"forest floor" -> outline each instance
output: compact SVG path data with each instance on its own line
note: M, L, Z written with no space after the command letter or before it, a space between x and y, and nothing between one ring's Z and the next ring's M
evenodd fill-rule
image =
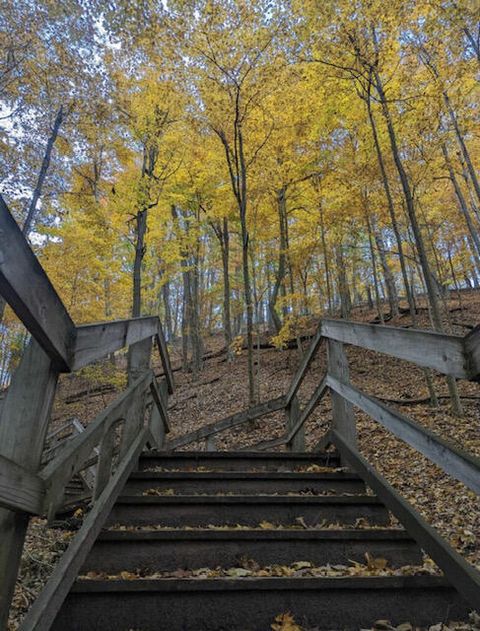
M364 414L356 411L360 451L468 561L480 569L480 499L462 484L453 480L425 458L393 436ZM477 383L458 382L465 414L458 418L451 412L445 377L433 373L436 392L441 397L437 408L430 407L423 371L412 364L362 349L347 347L352 384L381 399L397 401L390 404L425 426L474 454L480 457L480 389ZM172 362L175 369L176 391L169 402L172 437L179 436L246 408L248 403L246 350L228 363L221 335L206 339L203 369L196 381L191 373L180 370L180 351L172 349ZM61 425L67 418L76 417L86 424L125 386L118 369L102 366L83 370L80 375L62 377L52 420L53 426ZM12 614L11 630L15 629L19 618L32 599L70 537L68 532L46 528L42 520L32 520ZM258 350L256 358L260 400L265 401L286 393L300 361L299 349L281 350L266 348ZM216 448L221 450L254 444L266 438L280 436L285 430L284 413L274 413L260 420L238 427L217 436ZM458 296L452 294L445 323L446 330L463 335L480 322L480 291L462 291L460 305ZM307 422L306 433L307 451L317 443L329 426L331 419L330 399L326 396ZM299 392L300 401L305 404L326 370L326 351L323 343ZM480 629L478 620L442 626L442 621L432 621L432 631L451 629ZM350 319L367 322L374 320L376 313L366 308L355 308ZM409 313L388 321L389 326L411 327ZM427 309L421 309L418 316L418 328L431 328ZM188 449L205 449L205 443L191 444ZM103 392L94 391L100 382L105 385ZM301 334L313 334L316 322L312 327ZM264 334L261 342L269 341ZM159 363L154 370L161 372Z

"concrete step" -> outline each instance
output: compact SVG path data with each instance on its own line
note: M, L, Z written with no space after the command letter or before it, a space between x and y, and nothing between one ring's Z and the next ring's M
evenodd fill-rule
M241 452L160 452L152 450L142 454L139 461L139 469L143 470L155 467L161 467L165 469L179 469L190 470L202 467L208 470L257 470L290 471L311 465L334 467L340 467L340 462L338 454L287 453Z
M267 495L245 496L130 496L124 495L117 500L108 519L106 527L118 524L133 526L141 526L157 524L174 527L240 524L250 526L255 526L264 520L277 524L287 525L296 523L297 518L301 518L309 526L317 525L325 520L329 523L354 524L358 518L363 518L373 525L387 525L389 520L388 511L376 497L368 495L338 496L271 496Z
M401 576L396 577L299 578L199 579L114 580L110 581L78 580L66 600L52 627L52 631L125 631L132 629L139 631L267 631L278 614L290 611L298 624L323 631L335 629L350 631L371 627L374 621L387 618L395 625L408 621L421 627L445 619L461 619L467 615L469 607L442 577L422 576Z
M82 573L90 571L103 571L113 574L126 570L172 571L178 569L197 569L203 567L238 567L245 558L254 560L261 566L276 564L289 565L299 560L311 562L315 567L330 564L348 564L352 560L365 563L365 553L386 559L392 568L407 565L418 565L422 563L422 552L416 543L402 530L381 529L321 530L244 530L216 531L207 529L202 530L128 531L104 531L97 540L84 565Z
M265 494L296 492L314 493L331 492L340 494L345 493L365 493L365 485L361 478L354 474L347 472L306 473L269 471L265 472L232 471L220 472L175 472L167 471L158 473L145 471L132 473L125 488L125 494L139 494L150 489L166 490L171 489L177 494L214 493Z

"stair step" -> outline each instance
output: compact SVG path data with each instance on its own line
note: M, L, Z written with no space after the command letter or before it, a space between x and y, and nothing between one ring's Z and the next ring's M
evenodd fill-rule
M122 571L148 570L153 571L172 571L178 569L197 569L203 567L221 567L226 568L238 566L243 558L253 559L261 566L276 564L289 565L299 560L308 561L317 567L329 564L348 564L350 559L365 563L365 553L387 559L389 566L422 565L422 553L417 544L404 531L387 529L377 530L372 529L328 530L244 530L216 531L208 530L108 531L101 534L85 562L82 573L90 571L104 571L113 575Z
M348 472L327 472L323 473L287 472L270 471L266 472L233 471L223 472L156 472L140 471L132 474L129 479L125 488L125 494L141 493L152 488L162 490L172 489L176 493L184 494L199 493L231 492L253 494L283 493L305 491L323 492L332 491L339 493L365 493L365 485L362 479L355 474Z
M289 453L273 452L269 453L257 452L180 452L166 453L152 450L142 454L139 460L139 469L142 470L160 467L167 469L189 469L201 467L214 470L243 470L247 469L292 471L298 467L305 467L311 465L334 467L340 467L340 460L337 453L320 454L304 453Z
M428 576L399 576L389 577L217 579L192 580L188 579L118 580L111 581L78 580L66 600L52 627L52 631L83 631L90 630L115 631L133 629L140 631L157 631L162 628L171 631L264 631L269 629L276 615L290 611L298 624L322 630L340 629L351 631L370 626L378 619L388 619L395 625L408 621L418 626L445 619L461 619L467 615L469 607L458 594L442 577Z
M353 524L360 518L364 518L372 525L387 525L389 520L389 513L382 503L376 497L368 495L320 496L271 496L265 495L245 496L129 496L124 495L119 498L113 508L107 523L107 527L116 524L141 526L155 524L170 526L196 526L238 524L255 526L264 520L276 524L295 524L297 518L303 518L305 524L312 526L326 520L330 523Z

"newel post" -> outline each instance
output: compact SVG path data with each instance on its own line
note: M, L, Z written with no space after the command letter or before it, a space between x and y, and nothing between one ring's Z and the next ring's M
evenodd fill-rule
M332 429L340 434L350 446L357 447L357 434L354 413L352 404L346 400L339 394L331 389L332 410L333 422ZM328 373L340 381L350 384L348 360L345 352L343 343L331 339L327 339L327 348Z
M131 444L143 427L144 423L146 394L136 392L125 421L121 443L121 457L127 452ZM138 342L131 344L128 351L128 385L130 385L149 369L152 349L152 338L148 337Z
M52 367L52 362L36 341L32 338L24 353L20 363L13 376L2 411L0 422L0 453L20 465L34 473L38 472L58 378L58 372ZM0 508L0 630L7 627L8 612L13 594L29 519L28 514Z
M286 408L287 424L287 433L295 426L300 417L300 405L297 397L295 394ZM287 449L292 452L305 452L305 430L303 425L295 435L290 442L287 443Z

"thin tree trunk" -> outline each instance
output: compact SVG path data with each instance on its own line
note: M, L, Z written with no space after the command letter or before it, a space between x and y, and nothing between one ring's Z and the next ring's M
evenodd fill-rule
M439 331L443 330L439 306L428 259L423 239L417 219L413 197L407 175L403 165L398 147L395 130L379 74L376 69L374 73L378 93L387 127L393 157L399 176L405 199L407 212L414 236L431 308L433 324L435 329ZM451 398L453 412L459 416L463 413L456 383L454 377L447 377L447 382Z

